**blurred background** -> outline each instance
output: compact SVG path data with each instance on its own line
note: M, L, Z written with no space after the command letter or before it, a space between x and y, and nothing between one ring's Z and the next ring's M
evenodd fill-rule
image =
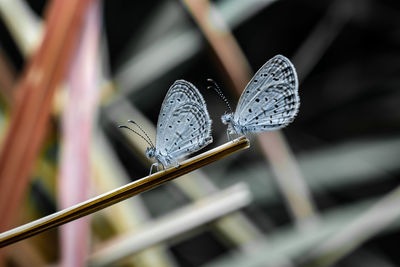
M228 109L214 91L207 89L207 78L215 79L234 108L241 92L256 70L277 53L291 59L298 72L301 103L300 111L294 122L282 131L250 136L251 148L96 213L2 249L0 259L4 266L361 266L399 266L398 241L400 237L400 90L400 2L387 0L325 0L321 1L251 0L165 0L131 1L65 0L0 0L0 232L42 217L123 185L147 175L151 164L144 156L146 144L142 139L116 127L130 119L138 121L154 141L156 121L164 95L175 80L184 79L196 85L205 98L213 123L213 143L205 149L210 149L226 142L226 128L219 119Z

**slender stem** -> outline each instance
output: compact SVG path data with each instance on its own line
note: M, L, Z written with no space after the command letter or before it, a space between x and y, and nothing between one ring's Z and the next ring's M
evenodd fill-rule
M0 234L0 247L3 247L55 227L77 219L95 212L150 189L204 166L221 159L236 152L249 147L249 143L248 139L244 137L239 138L187 160L181 163L180 168L173 167L145 177L106 193L83 202L71 207L52 214L37 220L5 232Z

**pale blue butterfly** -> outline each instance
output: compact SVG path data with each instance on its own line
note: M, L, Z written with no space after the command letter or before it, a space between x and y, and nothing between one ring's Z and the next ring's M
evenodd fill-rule
M118 127L127 128L139 135L151 146L146 149L146 155L149 159L154 158L157 162L153 164L150 169L150 175L154 166L159 170L159 163L165 168L174 165L179 167L178 160L205 147L213 141L211 134L211 126L212 122L208 113L204 99L196 87L191 83L184 80L176 80L167 93L162 104L157 123L157 128L156 145L154 146L147 134L142 129L138 124L131 120L129 121L137 126L144 133L145 137L132 129L124 125Z
M298 81L296 71L289 59L281 55L276 55L262 66L247 85L240 98L235 112L222 115L221 119L223 123L228 125L227 131L228 139L230 134L245 134L249 132L259 132L270 131L280 129L286 126L293 121L298 112L300 104L300 100L298 92Z

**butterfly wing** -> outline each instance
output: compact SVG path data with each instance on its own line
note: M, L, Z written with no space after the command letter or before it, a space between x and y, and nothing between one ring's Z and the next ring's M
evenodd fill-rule
M293 121L298 111L300 103L298 92L298 81L296 71L292 63L285 57L281 55L276 55L262 66L257 72L248 84L240 97L238 105L234 115L234 120L241 125L246 127L247 130L253 132L259 132L273 130L283 128Z
M194 85L184 80L177 80L170 88L163 102L158 120L157 130L156 147L160 152L173 158L178 159L190 154L204 147L212 142L211 131L211 121L207 110L205 101L200 93Z

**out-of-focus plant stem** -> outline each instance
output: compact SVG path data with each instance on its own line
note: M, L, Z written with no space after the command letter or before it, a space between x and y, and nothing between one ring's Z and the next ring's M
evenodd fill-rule
M246 184L242 182L190 204L171 213L159 219L154 220L141 226L138 231L123 234L101 245L99 249L92 254L89 259L91 266L109 266L125 258L146 248L154 245L205 224L211 221L244 207L250 203L251 199L251 194Z
M35 13L31 11L29 6L27 2L22 0L14 0L12 1L6 0L4 1L0 1L0 12L3 19L23 55L27 57L31 55L35 50L42 39L42 32L43 34L42 20Z
M325 239L314 247L309 254L304 257L303 260L306 266L332 266L344 257L356 249L368 240L387 228L396 221L399 220L400 214L400 187L397 187L388 194L383 197L374 204L365 212L340 229L331 236Z
M96 122L98 95L100 80L98 68L99 62L99 47L101 23L101 3L97 0L93 0L90 4L82 29L82 33L77 48L74 52L68 79L68 96L62 118L61 159L61 164L58 182L58 202L60 208L67 208L75 204L88 199L91 186L90 149L93 126ZM62 227L60 232L61 260L60 266L84 266L89 250L90 238L90 218L86 217L78 221L73 222Z
M50 3L50 8L47 14L47 26L43 41L41 45L33 56L16 88L19 92L15 102L9 128L0 155L0 215L2 219L0 225L1 230L7 229L12 223L28 184L32 167L37 156L47 129L48 118L50 114L53 92L63 78L69 63L71 54L75 46L78 35L81 29L81 23L88 4L92 0L70 1L57 0Z

